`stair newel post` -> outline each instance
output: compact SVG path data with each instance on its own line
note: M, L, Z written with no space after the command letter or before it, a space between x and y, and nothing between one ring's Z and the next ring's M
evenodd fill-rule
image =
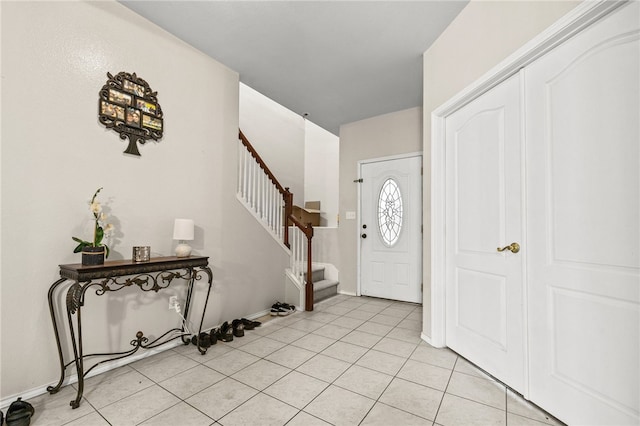
M314 233L313 228L311 223L307 223L306 227L305 232L307 239L307 280L305 288L305 311L313 311L314 307L314 288L313 284L312 263L312 240Z
M293 212L293 194L289 191L289 187L285 187L285 193L283 194L285 202L285 209L284 232L284 245L289 248L291 248L289 241L289 230L290 222L289 218Z

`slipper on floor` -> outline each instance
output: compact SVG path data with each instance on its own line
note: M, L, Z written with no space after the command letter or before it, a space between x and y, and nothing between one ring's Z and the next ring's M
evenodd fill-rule
M240 319L243 323L246 330L252 330L256 327L260 326L261 324L262 323L258 321L254 321L244 318Z
M200 347L203 348L207 348L211 346L211 342L210 335L207 333L203 332L199 334L200 338ZM193 335L191 340L192 344L197 346L198 344L198 339L196 335Z
M7 412L6 418L6 422L7 426L26 426L30 425L30 420L33 415L35 410L31 404L19 398L11 404Z

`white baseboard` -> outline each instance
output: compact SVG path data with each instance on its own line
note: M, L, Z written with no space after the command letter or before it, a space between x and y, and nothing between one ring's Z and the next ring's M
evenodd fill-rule
M355 293L353 292L343 291L345 290L340 290L339 289L338 294L341 294L351 296L359 296Z

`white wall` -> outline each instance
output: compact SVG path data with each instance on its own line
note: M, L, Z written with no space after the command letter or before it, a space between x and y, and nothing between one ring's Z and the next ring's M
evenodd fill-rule
M423 179L424 203L424 232L423 265L424 284L423 299L424 312L423 323L423 333L427 336L431 336L431 264L430 229L431 215L430 190L431 180L429 171L431 143L431 115L432 111L479 78L485 73L576 6L581 2L567 1L503 1L497 2L472 0L425 53L423 59L424 80L423 84L424 136L424 158L425 170Z
M340 283L339 290L351 294L355 294L357 290L357 246L359 242L357 226L358 221L345 219L347 210L357 212L358 202L357 183L352 182L358 178L358 161L414 152L420 152L422 148L422 108L416 107L347 124L340 126L340 197L339 201L340 211L340 225L338 229L340 260L338 267L340 271Z
M305 174L305 120L300 116L244 84L240 84L240 127L242 131L283 187L289 187L294 196L294 204L304 206Z
M339 175L339 138L308 120L305 120L305 187L304 191L305 201L321 201L320 227L337 227L338 223Z
M79 263L71 236L80 234L89 217L87 202L97 187L105 186L101 196L113 215L117 229L111 259L130 258L132 245L149 244L154 255L171 255L176 244L171 240L174 217L193 218L197 227L193 253L210 256L215 282L204 326L210 327L231 319L262 311L284 295L283 272L288 263L286 254L235 198L238 119L238 75L115 2L0 2L2 31L1 224L1 333L0 398L5 401L55 382L58 376L58 361L46 297L49 286L58 276L58 264ZM155 295L129 289L98 298L89 292L82 318L88 351L125 350L138 329L151 337L178 323L167 311L168 292ZM165 134L160 142L149 142L140 148L141 158L122 154L127 144L97 121L98 92L107 80L106 72L134 71L155 89L165 117ZM202 297L203 286L195 297Z

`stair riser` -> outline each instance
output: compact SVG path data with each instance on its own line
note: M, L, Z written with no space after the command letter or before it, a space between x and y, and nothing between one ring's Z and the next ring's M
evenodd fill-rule
M338 294L337 293L337 288L338 284L335 285L318 291L314 291L314 303L316 303L323 300Z
M312 276L313 282L317 282L325 279L324 274L324 269L319 269L321 270L313 270L312 272ZM307 274L305 272L303 275L303 279L306 280L306 278Z

